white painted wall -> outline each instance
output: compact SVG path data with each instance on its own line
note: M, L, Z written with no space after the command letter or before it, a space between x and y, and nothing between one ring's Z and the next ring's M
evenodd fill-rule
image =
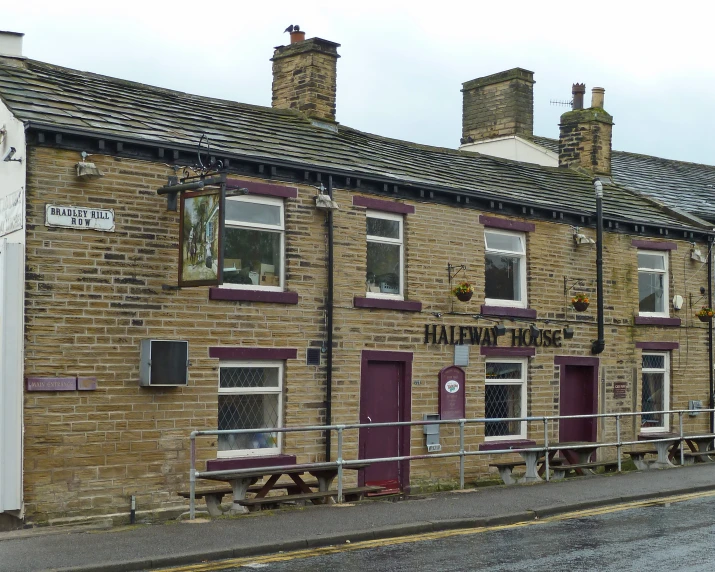
M25 202L24 193L26 178L26 142L24 126L22 122L16 119L4 104L0 100L0 204L4 204L2 199L21 192L23 196L21 202L23 210L22 215L22 229L9 233L3 231L3 223L9 214L0 207L0 238L5 238L10 242L25 244L24 214ZM19 159L22 161L3 161L13 146L16 150L13 159Z
M6 106L0 101L0 226L3 230L0 237L0 512L10 512L15 516L22 516L22 492L23 378L24 266L25 228L26 143L24 125L12 115ZM16 149L13 158L22 161L3 161L12 147ZM21 228L13 229L16 221L21 223Z
M477 152L486 155L546 166L558 167L558 154L544 148L530 141L521 138L517 136L509 136L488 140L465 144L460 146L460 150Z
M10 243L5 239L0 239L0 444L0 512L11 511L22 511L22 462L23 408L22 404L23 390L23 347L24 245L16 243Z

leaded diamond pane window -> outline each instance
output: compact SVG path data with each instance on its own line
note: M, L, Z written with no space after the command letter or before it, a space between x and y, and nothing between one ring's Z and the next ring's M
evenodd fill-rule
M485 424L485 439L490 440L522 438L526 438L526 421L506 420L526 416L526 392L525 363L521 361L501 361L495 360L487 362L486 367L485 394L485 417L491 419L506 419L502 421L490 421Z
M282 363L244 364L222 364L219 371L218 420L218 430L256 429L261 428L276 428L282 426ZM218 439L219 457L275 453L280 452L281 434L274 432L260 432L262 433L220 435Z
M668 354L648 354L644 353L642 357L641 412L641 430L648 431L658 431L667 430L669 426L669 420L668 415L654 412L667 410L669 405L669 363Z

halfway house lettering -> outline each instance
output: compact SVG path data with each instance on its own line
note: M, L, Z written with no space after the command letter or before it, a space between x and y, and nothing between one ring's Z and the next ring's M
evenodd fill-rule
M114 210L54 205L46 204L46 226L51 227L58 227L80 229L86 229L109 232L115 231L114 214Z
M497 327L456 326L436 325L425 324L424 335L424 344L457 345L462 345L466 344L488 346L497 346L499 335ZM511 347L524 347L528 346L543 347L562 347L562 330L540 330L537 335L533 335L528 327L507 329L505 335L510 335Z

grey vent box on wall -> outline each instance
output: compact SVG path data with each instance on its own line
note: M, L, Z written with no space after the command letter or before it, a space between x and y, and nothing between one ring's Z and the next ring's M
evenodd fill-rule
M188 379L188 341L141 339L140 386L186 386Z

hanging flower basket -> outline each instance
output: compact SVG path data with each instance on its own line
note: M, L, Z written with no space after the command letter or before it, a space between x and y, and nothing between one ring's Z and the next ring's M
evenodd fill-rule
M453 289L453 293L459 301L465 302L469 301L472 297L474 292L473 288L471 284L467 282L462 282Z
M588 297L584 294L576 294L571 300L572 305L575 310L579 312L583 312L589 307L590 301Z
M701 322L707 322L711 321L715 313L712 308L707 307L703 306L696 314L696 315Z

